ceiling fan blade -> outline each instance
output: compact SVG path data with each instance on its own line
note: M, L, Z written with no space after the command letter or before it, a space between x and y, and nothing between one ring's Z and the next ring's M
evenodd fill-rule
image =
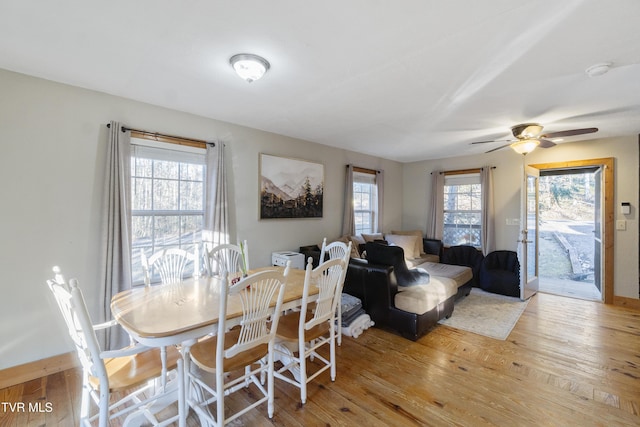
M508 144L501 146L490 150L485 152L486 153L490 153L501 149L507 147L508 147L512 144Z
M492 143L495 142L509 142L513 140L508 140L504 139L506 140L496 140L482 141L478 141L470 143L471 145L476 144Z
M588 128L576 129L549 133L539 136L542 138L549 139L556 138L573 136L585 134L594 133L598 131L598 128L592 127L594 128Z
M539 143L538 147L543 148L550 148L557 145L553 141L546 139L538 139L540 143Z

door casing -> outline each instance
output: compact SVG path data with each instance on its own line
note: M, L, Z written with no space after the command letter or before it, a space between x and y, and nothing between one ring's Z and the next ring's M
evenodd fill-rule
M614 158L599 158L593 159L535 164L530 164L529 166L540 170L588 167L602 167L602 188L603 192L602 221L602 279L604 304L613 304L614 300L614 238L615 234L614 221Z

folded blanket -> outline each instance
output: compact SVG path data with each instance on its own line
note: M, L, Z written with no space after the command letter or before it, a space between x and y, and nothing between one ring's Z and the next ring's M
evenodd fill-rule
M342 327L342 334L348 336L355 338L362 334L363 331L374 325L374 322L370 318L369 314L363 314L358 317L347 327Z
M360 299L349 294L343 293L341 295L341 312L344 313L358 307L361 307L361 301Z
M344 309L342 312L342 317L349 317L358 312L361 310L362 310L362 305L360 304L357 305L352 307L345 311Z
M348 313L350 314L344 313L342 315L342 319L341 326L345 327L349 326L352 322L363 314L367 314L363 308L360 308L353 312Z

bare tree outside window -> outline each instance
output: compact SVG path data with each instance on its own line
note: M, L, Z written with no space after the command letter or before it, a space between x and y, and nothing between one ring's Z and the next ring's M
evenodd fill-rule
M204 185L205 175L204 154L185 153L178 150L156 149L145 146L140 148L133 147L131 163L132 222L132 284L143 284L143 275L140 256L143 250L147 257L164 248L180 248L193 252L196 244L200 244L204 217ZM186 273L193 274L192 264Z
M445 177L444 196L444 212L443 243L448 246L468 245L480 248L482 232L481 213L482 191L479 172L474 174L454 175Z

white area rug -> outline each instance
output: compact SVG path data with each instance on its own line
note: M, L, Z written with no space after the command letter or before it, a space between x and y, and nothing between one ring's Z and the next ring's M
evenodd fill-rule
M527 306L529 300L523 301L518 298L489 293L477 288L472 288L470 295L456 302L452 315L449 319L443 319L438 323L500 340L506 340L521 315Z

